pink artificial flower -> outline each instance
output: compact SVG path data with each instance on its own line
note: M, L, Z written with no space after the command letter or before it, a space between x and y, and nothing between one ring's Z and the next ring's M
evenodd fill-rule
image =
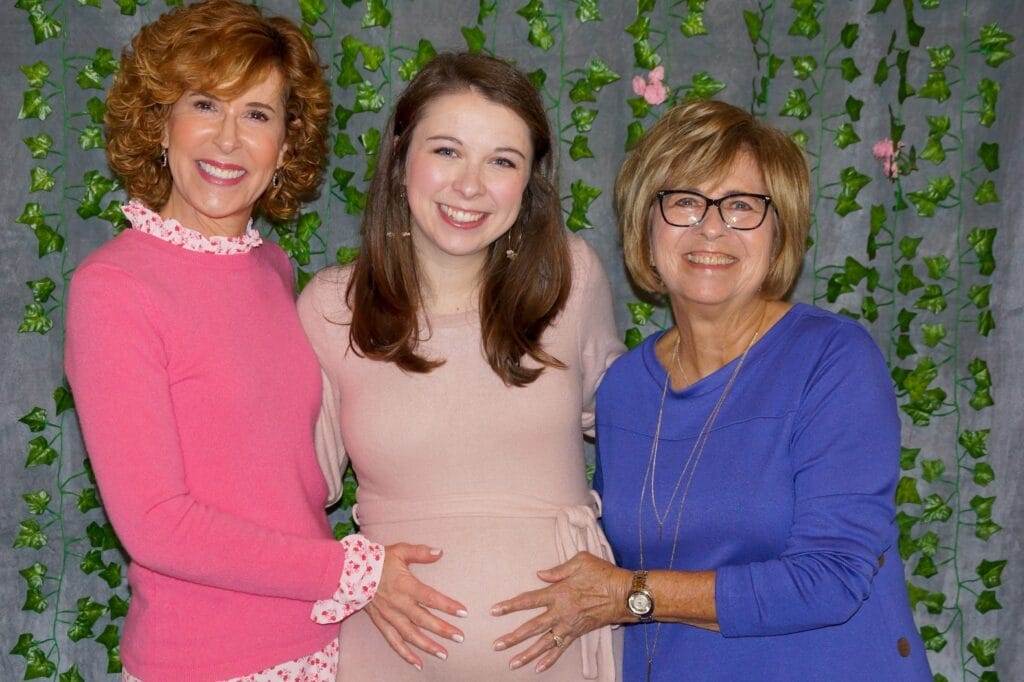
M883 172L885 176L891 180L895 179L899 175L899 170L897 160L904 146L902 142L897 144L887 137L879 140L873 145L872 150L873 156L878 160L882 162Z
M634 93L638 96L642 96L647 103L655 106L660 104L667 100L668 90L664 83L664 66L659 66L650 71L646 80L641 76L634 76L632 80L632 88Z

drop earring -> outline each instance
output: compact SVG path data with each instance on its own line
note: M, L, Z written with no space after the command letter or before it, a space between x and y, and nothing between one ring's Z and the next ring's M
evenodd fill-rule
M163 148L162 153L160 157L160 168L166 168L168 164L168 157L167 148Z

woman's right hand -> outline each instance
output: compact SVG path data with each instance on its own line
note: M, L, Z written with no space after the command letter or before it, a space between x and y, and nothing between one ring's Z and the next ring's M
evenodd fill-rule
M410 647L411 645L443 660L447 658L447 650L423 631L457 642L463 641L464 632L434 615L428 609L434 609L459 617L467 616L465 606L418 580L410 570L409 563L435 563L441 556L441 550L422 545L396 543L385 548L385 556L379 586L373 599L364 609L389 644L404 660L418 669L422 669L422 661Z

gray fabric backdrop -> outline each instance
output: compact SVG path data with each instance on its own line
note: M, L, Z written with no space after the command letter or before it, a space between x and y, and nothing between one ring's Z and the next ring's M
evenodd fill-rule
M636 63L635 35L625 32L639 12L650 19L650 43L666 68L666 81L672 89L691 84L694 74L705 71L724 85L718 96L745 107L752 106L752 82L766 73L768 60L756 61L743 11L764 15L758 48L783 58L757 109L789 131L806 130L815 170L816 239L794 298L809 302L826 293L828 276L851 276L853 290L821 305L860 312L867 294L881 304L877 321L868 325L893 364L912 369L922 356L950 357L933 384L946 390L951 413L917 427L906 417L905 445L922 450L907 470L902 511L913 516L942 515L941 502L968 512L916 525L912 538L932 529L939 536L935 577L926 564L911 581L932 594L945 593L944 607L929 615L923 602L916 611L920 626L933 625L948 642L929 654L935 671L953 679L973 679L972 638L1001 638L994 669L1006 680L1024 675L1021 634L1012 626L1022 618L1020 563L1024 499L1018 493L1024 363L1015 341L1024 334L1021 209L1015 180L1023 175L1020 56L994 69L970 49L982 26L995 22L1012 34L1024 21L1024 3L1006 1L830 2L639 2L496 2L495 12L478 22L478 2L360 2L353 7L275 0L263 6L298 19L301 7L322 16L314 31L333 80L346 66L332 57L344 35L394 50L378 71L368 71L361 55L355 68L380 91L384 110L356 114L346 126L357 153L332 159L332 166L356 171L351 185L364 189L365 158L357 135L382 123L388 104L403 85L398 67L424 37L438 49L464 49L463 27L478 26L489 50L514 59L526 70L545 68L554 121L564 129L563 187L579 179L603 191L586 213L593 227L583 235L599 252L613 281L621 329L635 326L627 303L635 299L622 268L609 194L632 119L630 78L648 73ZM0 177L0 206L6 219L0 264L2 350L0 448L4 454L0 490L0 602L5 610L0 645L15 654L0 657L0 678L21 679L27 659L43 675L50 659L64 674L73 663L85 679L103 678L115 630L124 621L106 605L113 594L126 595L126 585L117 583L117 552L102 552L104 572L83 573L78 565L103 534L85 535L88 524L105 522L99 509L80 513L78 492L89 485L82 476L57 485L81 469L82 451L72 411L55 417L51 395L62 379L61 300L65 274L88 252L112 235L110 223L75 214L83 194L80 180L89 168L106 172L100 151L82 151L78 142L87 98L103 94L75 84L99 46L119 52L141 25L167 9L163 3L89 2L21 0L18 5L62 22L62 34L35 45L27 12L9 5L1 11L0 81L9 95L0 107L5 139ZM946 159L921 159L894 185L872 157L872 142L890 135L890 109L904 120L906 149L924 150L930 130L925 116L949 116L957 138L945 137ZM338 245L356 245L357 218L346 212L342 187L316 204L323 222L307 272L332 260ZM570 90L593 56L602 59L622 79L604 86L585 107L599 111L591 131L572 129ZM45 121L19 118L27 77L15 67L41 61L49 64L53 111ZM24 283L47 275L57 283L49 334L16 333L32 296ZM998 171L973 170L977 182L992 178L1001 201L982 205L971 199L975 186L964 187L962 209L954 204L963 174L979 163L975 152L982 141L1000 144ZM929 219L914 209L892 212L897 193L922 190L931 178L949 174L958 188ZM895 242L907 236L924 237L916 254L904 262L882 233L877 259L867 259L870 206L885 206ZM18 419L36 405L46 408L54 425L41 431L59 456L52 464L24 467L32 433ZM63 251L36 259L37 235L16 220L28 202L42 203L49 225L67 239ZM960 431L991 428L987 457L996 479L985 488L970 482L975 461L956 444ZM976 568L983 559L1009 561L994 595L1003 608L982 614L976 606ZM937 313L913 308L924 288L899 292L897 270L908 262L925 284L939 284L950 305ZM994 275L979 276L966 235L975 227L997 227ZM987 361L995 405L978 411L966 404L976 388L967 368L974 357ZM997 327L987 338L977 333L969 286L992 283L989 307ZM968 503L977 495L996 498L991 516L1003 529L984 542L973 535L976 515ZM1001 86L994 126L978 126L976 90L983 77ZM34 610L22 610L33 574L20 572L38 560L60 581L43 581ZM849 258L878 269L880 288L869 293L852 268L814 271ZM953 49L953 62L936 67L948 75L949 99L930 75L928 47ZM44 547L10 549L15 542L26 519L38 521L49 540ZM897 313L903 307L919 313L909 332L917 353L901 359ZM21 139L46 131L63 154L35 160ZM907 82L920 91L901 104L898 95L898 53L907 49ZM930 349L922 341L921 323L945 322L948 341ZM54 189L29 193L30 171L39 165L54 173ZM41 489L51 496L50 510L34 516L22 496ZM930 279L924 256L946 255L951 263L944 279ZM861 140L839 149L833 142L835 128L850 123ZM880 58L886 57L892 35L891 74L879 86L872 82ZM798 79L792 58L810 54L816 66L807 80ZM550 28L549 50L530 43L527 19L539 5L548 15L533 18L535 42L544 44ZM588 137L590 153L570 158L570 144L579 133ZM786 107L798 114L800 87L811 102L804 118L779 115ZM851 193L862 208L841 216L834 209ZM336 102L352 108L353 89L335 86ZM858 121L843 106L850 95L864 102ZM848 82L840 69L848 56L862 73ZM851 166L869 181L857 194L856 178L838 179ZM934 478L922 460L944 461L945 475ZM577 15L597 6L602 20L582 22ZM21 633L31 633L38 644L15 647ZM921 550L907 560L907 574L920 565ZM860 29L851 48L840 42L853 34L849 24ZM910 44L916 26L924 28L918 47ZM383 25L382 8L390 8L391 20Z

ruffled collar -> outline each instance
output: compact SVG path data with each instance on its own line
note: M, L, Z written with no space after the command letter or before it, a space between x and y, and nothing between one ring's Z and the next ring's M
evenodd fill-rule
M245 254L262 243L262 237L253 227L253 221L250 220L243 235L237 237L207 236L198 231L184 226L174 219L166 220L137 200L132 200L122 206L121 210L133 228L140 231L191 251L221 255Z

